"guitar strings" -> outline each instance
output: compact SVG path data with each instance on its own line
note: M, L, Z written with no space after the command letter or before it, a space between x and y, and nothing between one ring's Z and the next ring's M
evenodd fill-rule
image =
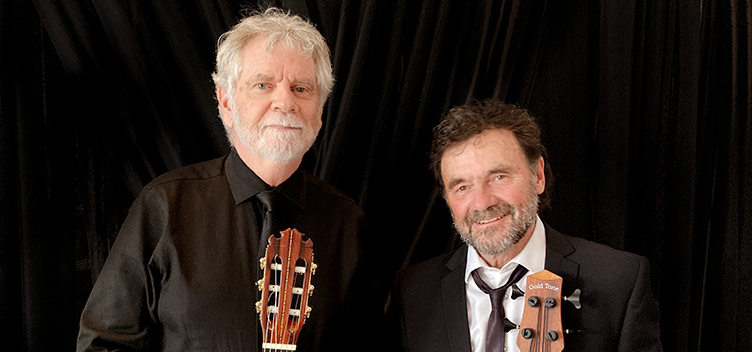
M272 268L273 276L273 280L270 284L269 293L268 307L272 306L276 308L276 312L267 308L267 321L270 322L265 330L265 341L273 341L277 343L281 342L289 346L294 345L295 335L293 327L299 320L302 312L301 305L302 295L294 292L297 286L302 290L304 282L300 282L299 278L305 278L300 272L305 273L305 262L300 257L293 272L292 290L290 289L291 283L289 279L290 272L289 268L290 254L288 254L288 264L283 268L288 268L285 272L285 279L282 283L282 261L279 257L275 256ZM268 349L264 348L263 351L288 351L288 348L279 348ZM291 298L288 306L287 298ZM294 313L297 307L298 314ZM291 297L287 296L290 292ZM303 263L301 267L300 262Z
M545 332L547 331L548 327L548 318L549 308L548 304L544 304L543 311L543 328L541 331L541 339L542 349L545 351L550 351L551 343L552 342L545 338Z
M283 327L279 333L284 336L284 340L289 345L291 341L289 341L289 336L290 310L286 308L292 306L286 301L292 297L288 297L288 289L290 286L290 267L293 245L293 237L290 235L288 244L287 259L286 265L284 266L285 274L284 291L281 283L280 286L280 302L277 316L280 319L281 308L285 308L284 313ZM281 337L278 341L283 341Z
M272 264L269 271L270 271L272 280L269 281L267 304L267 326L263 328L265 332L264 337L264 341L272 341L277 333L277 329L274 328L278 326L279 310L279 292L281 276L281 271L279 265L281 264L281 260L277 254L272 260ZM270 307L276 307L277 312L275 314ZM276 286L276 291L272 289L275 284ZM276 348L273 352L277 352Z
M311 280L308 269L308 263L303 259L302 246L301 251L296 257L295 266L291 270L292 248L293 237L291 235L287 256L287 262L284 266L281 258L276 254L268 267L270 279L267 286L267 296L266 313L267 323L264 329L264 342L269 348L262 345L262 352L289 352L291 348L295 349L295 342L300 326L305 319L306 310L303 303L306 298L302 296L308 291L304 289L307 280ZM283 280L282 275L283 268L285 276ZM293 276L291 281L290 274Z
M533 345L530 347L534 346L536 351L543 349L542 333L543 322L542 319L543 311L543 307L540 303L537 308L538 310L536 328L535 335L533 341Z
M288 321L294 325L297 324L295 315L293 314L293 310L299 305L297 296L294 291L297 286L297 280L298 276L297 269L298 264L296 262L295 270L293 276L293 281L291 293L292 296L288 312ZM286 330L287 336L287 341L286 339L287 344L292 344L293 340L293 334L289 326Z

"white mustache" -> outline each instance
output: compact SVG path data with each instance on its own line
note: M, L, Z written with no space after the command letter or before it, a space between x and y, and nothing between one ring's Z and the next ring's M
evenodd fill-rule
M275 115L268 119L260 123L259 128L262 129L266 127L273 126L280 126L288 128L305 128L305 123L296 115L292 113L281 113Z

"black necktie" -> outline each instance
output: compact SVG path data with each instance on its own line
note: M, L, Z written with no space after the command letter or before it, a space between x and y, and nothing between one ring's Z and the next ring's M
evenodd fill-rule
M514 270L506 284L496 289L491 289L481 278L478 272L478 269L474 270L471 274L476 284L484 293L489 294L492 307L488 322L486 341L486 352L504 352L505 332L504 328L505 314L503 306L504 295L508 287L520 280L528 271L524 266L518 265Z
M273 190L267 190L259 193L256 196L263 206L263 221L259 239L258 258L261 258L265 256L265 251L268 244L268 237L274 234L281 230L276 222L278 222L279 214L275 214L275 211L279 213L280 201L282 197L279 193Z

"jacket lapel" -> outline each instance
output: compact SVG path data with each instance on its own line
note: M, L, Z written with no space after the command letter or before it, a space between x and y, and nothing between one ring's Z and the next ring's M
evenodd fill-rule
M577 250L571 244L565 236L545 224L546 232L546 251L545 268L550 271L562 277L562 295L567 296L573 294L576 288L580 287L579 280L579 263L578 263L567 258ZM562 306L562 318L563 328L575 331L582 331L582 326L581 320L582 316L580 311L575 309L573 305L567 303ZM572 335L567 335L565 339L568 350L582 350L582 334L576 334Z
M566 258L576 250L569 242L566 237L546 224L544 224L546 232L546 248L545 269L546 269L562 277L564 288L564 295L570 294L576 288L579 274L579 264Z
M445 322L450 346L450 351L457 352L471 352L469 329L466 306L466 296L464 280L464 274L466 265L467 247L468 246L464 245L452 255L445 265L448 270L447 274L441 279L442 300L445 316Z

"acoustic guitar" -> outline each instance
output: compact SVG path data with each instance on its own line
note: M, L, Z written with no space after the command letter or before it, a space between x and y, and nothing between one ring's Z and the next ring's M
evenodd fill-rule
M263 272L263 277L258 283L258 287L261 292L261 300L256 303L256 309L259 315L263 335L262 351L266 352L279 351L295 351L299 334L312 309L308 304L308 297L313 294L314 287L311 283L311 278L315 273L316 265L313 261L313 240L303 238L306 236L295 229L287 229L278 235L270 236L264 257L260 259L260 267Z

